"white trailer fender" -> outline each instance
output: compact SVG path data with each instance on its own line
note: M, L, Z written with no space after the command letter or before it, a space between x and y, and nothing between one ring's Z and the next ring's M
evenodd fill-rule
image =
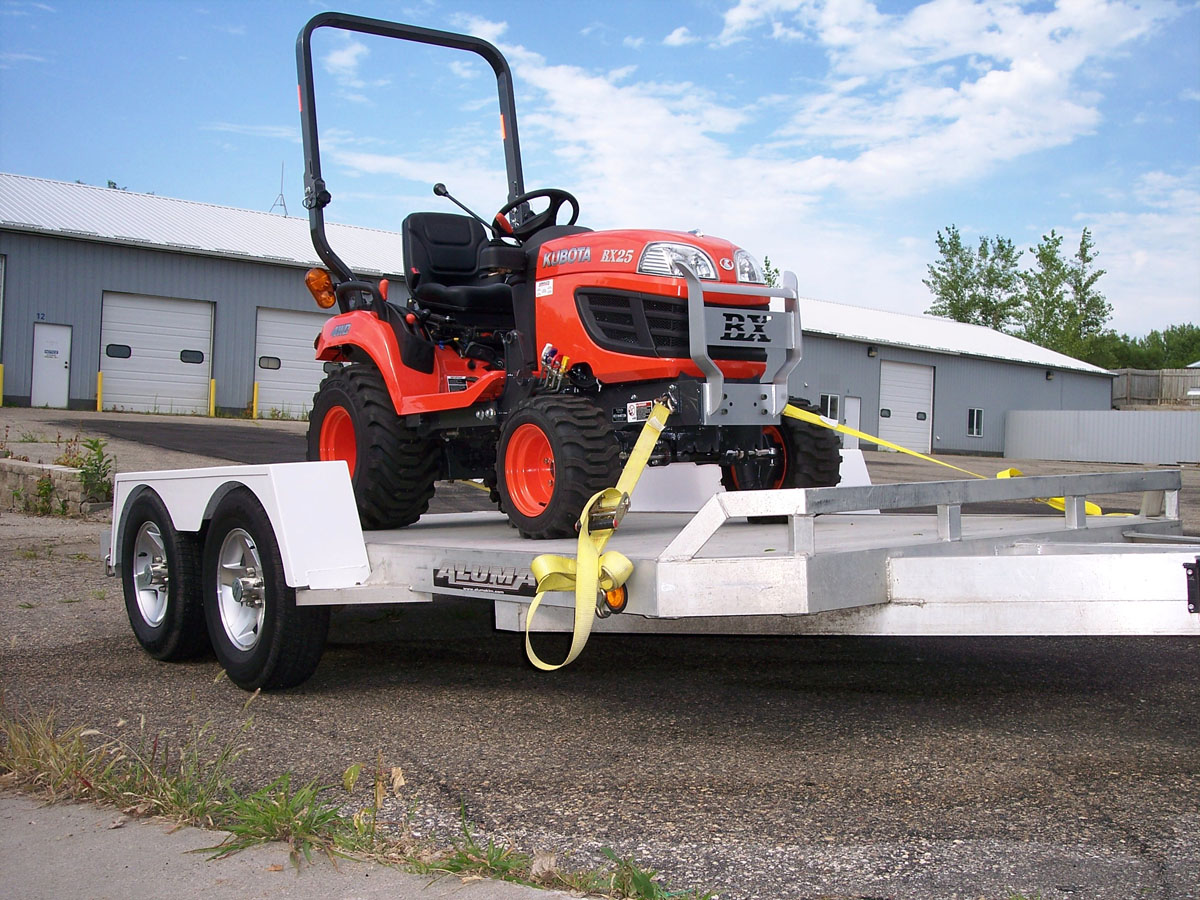
M153 490L163 502L177 532L200 532L226 494L241 485L253 492L269 517L280 551L287 584L296 588L347 588L363 583L371 572L348 471L343 461L331 461L122 473L114 478L113 524L108 547L109 565L118 567L121 557L119 543L129 502L146 490Z

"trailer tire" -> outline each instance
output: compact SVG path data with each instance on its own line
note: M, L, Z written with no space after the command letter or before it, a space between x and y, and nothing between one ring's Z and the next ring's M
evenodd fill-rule
M204 612L213 649L231 681L246 690L291 688L310 677L320 661L328 631L329 615L328 607L297 607L294 589L286 584L279 547L269 518L253 492L241 486L230 491L219 503L208 527L203 556Z
M380 371L371 365L351 364L326 376L314 397L307 436L307 459L312 460L342 460L347 463L360 519L363 529L398 528L414 523L424 514L434 493L442 458L436 441L418 435L401 425Z
M722 467L722 484L728 490L758 490L836 486L840 480L840 438L833 430L784 416L779 424L763 428L763 441L766 446L773 446L782 452L768 462L756 461L734 463ZM757 516L748 518L755 523L777 523L785 521L787 517ZM819 412L819 408L801 400L793 400L790 404L812 412Z
M144 489L127 507L119 535L119 565L127 614L137 641L151 657L163 661L180 661L203 654L210 646L205 626L200 581L202 545L198 535L177 531L161 498L152 489Z
M573 537L582 508L596 492L614 486L620 473L620 450L611 424L597 406L584 397L569 395L544 395L531 398L518 405L502 427L497 450L497 486L502 510L524 537L538 539Z

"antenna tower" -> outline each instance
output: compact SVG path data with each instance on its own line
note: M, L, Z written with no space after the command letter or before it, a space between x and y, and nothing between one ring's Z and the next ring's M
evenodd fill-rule
M288 215L284 193L284 163L281 162L281 169L280 190L273 204L269 210L270 214L274 212L276 208L281 208L284 216Z

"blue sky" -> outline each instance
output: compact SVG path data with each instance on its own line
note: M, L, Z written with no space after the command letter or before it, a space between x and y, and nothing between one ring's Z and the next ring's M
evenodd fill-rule
M797 272L803 294L869 307L921 313L932 301L921 280L935 255L935 231L955 223L968 239L999 233L1028 248L1055 227L1073 249L1084 226L1093 231L1116 329L1134 334L1200 319L1200 7L1194 2L899 2L772 0L576 3L355 0L345 12L482 35L500 46L514 68L527 187L558 186L576 193L591 227L700 228ZM103 185L109 178L132 190L250 209L269 210L279 191L282 164L288 213L303 214L294 56L295 34L326 3L294 2L0 0L0 171ZM470 55L319 32L315 44L325 172L334 196L330 219L396 231L409 210L445 208L428 190L438 180L486 216L505 200L492 81Z

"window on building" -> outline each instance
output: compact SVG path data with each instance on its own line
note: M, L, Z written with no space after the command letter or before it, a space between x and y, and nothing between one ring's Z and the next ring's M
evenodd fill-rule
M840 420L840 399L839 395L829 394L820 394L820 414L827 418L835 420Z
M280 358L271 356L261 356L258 362L260 368L268 370L277 370L281 368L281 362Z
M967 435L973 437L983 437L983 408L969 408L968 412Z
M131 346L122 344L107 344L105 352L107 357L119 359L127 359L131 357Z
M180 352L180 361L187 364L202 364L205 357L203 351L185 349Z

